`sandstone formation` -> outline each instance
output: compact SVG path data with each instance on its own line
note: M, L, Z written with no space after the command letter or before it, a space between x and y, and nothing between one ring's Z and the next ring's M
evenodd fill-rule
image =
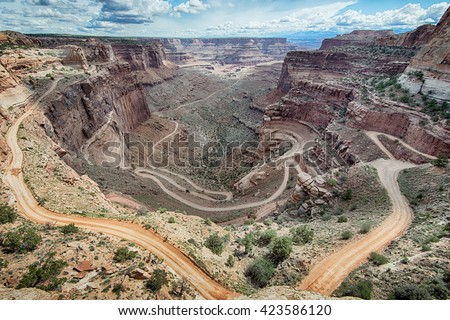
M333 122L340 121L353 128L387 133L403 139L418 150L433 155L450 154L450 145L449 132L445 125L437 123L424 127L423 123L429 122L429 117L421 112L421 107L415 108L393 100L368 97L366 85L354 80L380 76L401 76L399 81L415 93L421 91L441 100L450 100L450 8L436 27L426 25L408 33L396 35L390 30L376 31L355 31L350 34L324 40L320 51L297 51L288 53L285 59L277 90L284 95L277 101L265 109L266 121L288 119L295 119L308 122L324 130ZM333 147L346 162L354 163L359 160L348 151L350 147L349 142L341 141L330 132L324 136L333 142ZM414 58L408 56L417 48L423 46Z
M53 100L45 114L50 122L46 127L47 132L51 137L59 142L63 148L74 154L88 153L91 146L101 148L104 142L112 142L116 144L114 150L122 155L127 152L127 139L126 134L151 117L144 93L144 85L154 85L173 75L174 66L170 62L166 62L164 51L159 44L151 44L147 46L132 45L128 46L116 45L112 46L113 62L109 64L106 71L82 81L67 86L57 98ZM104 152L98 150L94 153L96 163L101 163L105 158ZM110 59L110 56L104 58Z
M450 7L443 16L431 36L430 40L418 53L413 59L401 79L403 85L411 91L415 93L421 92L430 96L436 99L445 100L450 100L450 11Z
M80 67L85 71L89 70L88 69L88 63L84 53L83 49L79 47L71 45L63 46L64 50L64 56L62 60L62 64L67 65L71 65L71 66L75 65Z
M324 39L321 46L319 50L329 50L336 47L364 46L375 44L380 44L383 40L387 38L392 38L396 36L392 30L355 30L348 34L338 35L334 38L330 39Z

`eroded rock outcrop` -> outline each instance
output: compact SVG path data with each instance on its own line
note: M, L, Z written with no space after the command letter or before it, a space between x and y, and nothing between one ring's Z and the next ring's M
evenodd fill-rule
M421 92L430 96L436 99L445 100L450 100L450 7L443 16L431 36L430 40L418 53L413 59L401 79L401 83L413 93Z

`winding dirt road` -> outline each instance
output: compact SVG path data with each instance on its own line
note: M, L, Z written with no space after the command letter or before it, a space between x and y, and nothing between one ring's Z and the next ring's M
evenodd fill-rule
M190 194L208 201L219 202L233 199L233 194L229 192L223 192L207 190L198 186L191 180L181 175L162 168L158 168L150 166L151 169L141 168L134 169L134 173L142 177L153 180L160 188L165 193L176 200L192 208L203 211L214 212L225 212L241 210L265 206L264 210L262 214L267 216L268 208L272 208L276 209L276 204L274 203L283 193L286 190L289 179L289 174L290 168L294 168L301 173L301 169L293 159L295 155L303 153L303 146L312 139L308 134L307 138L303 137L299 134L291 130L285 129L278 129L273 131L281 140L290 141L294 144L287 153L276 160L277 165L284 167L283 180L278 189L268 198L264 200L239 205L223 207L214 207L201 205L191 201L170 190L162 183L160 179L166 180L168 182L180 191L185 191L187 190L171 178L157 171L161 171L176 176L188 183L201 193L190 191ZM152 152L155 153L156 146L165 140L173 136L180 126L176 121L176 125L174 130L154 144ZM225 200L217 200L204 195L203 193L225 196ZM272 206L266 206L272 203Z
M411 222L413 215L410 207L407 201L401 192L397 182L399 172L405 169L414 167L415 165L397 160L387 149L378 138L381 133L368 131L366 134L387 156L390 160L379 159L369 163L377 169L381 182L386 189L393 204L392 213L379 227L364 237L347 245L323 260L313 267L309 274L300 284L299 288L310 291L318 292L327 295L332 294L339 286L351 271L366 261L371 252L375 252L381 250L405 232ZM399 139L392 136L386 135L389 139L397 139L407 148L417 153L430 159L435 159L435 157L422 153Z
M50 223L58 225L64 225L73 223L79 227L108 234L130 241L155 254L173 269L175 273L190 283L200 294L204 299L228 299L236 296L234 292L229 291L209 276L178 249L163 240L160 236L133 223L102 219L63 215L46 209L38 205L31 192L24 181L22 171L23 154L18 144L17 135L20 125L35 109L39 102L56 88L57 82L61 79L57 79L48 91L43 95L11 126L6 135L6 142L11 150L12 160L4 175L3 180L11 189L16 199L19 210L25 217L35 222L43 224Z
M407 201L401 193L397 181L398 173L403 170L409 168L414 167L414 165L395 160L387 160L379 159L371 163L378 171L379 176L383 185L387 190L393 204L392 214L376 229L361 239L357 240L342 248L315 265L308 275L301 283L299 288L304 290L317 292L327 295L331 295L348 275L354 269L366 261L371 252L376 252L381 250L385 247L393 240L402 235L408 227L412 219L412 212Z

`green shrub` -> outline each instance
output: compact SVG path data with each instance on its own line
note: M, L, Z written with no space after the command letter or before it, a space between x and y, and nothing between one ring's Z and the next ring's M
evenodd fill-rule
M433 298L439 300L446 300L449 298L450 290L447 286L449 285L444 282L444 279L434 278L433 278L424 282L424 286L428 292L432 297Z
M228 257L226 262L226 266L231 268L232 267L234 266L235 262L234 257L232 255L228 255L230 256Z
M161 206L158 210L159 213L163 213L162 214L167 212L168 210L166 208L162 207Z
M337 181L335 179L331 178L326 181L328 185L333 187L337 185Z
M223 251L225 247L225 243L223 239L216 233L214 233L207 238L204 244L204 245L214 253L218 255L220 255Z
M365 222L361 227L359 233L364 234L366 234L370 231L371 227L371 223L367 222Z
M245 248L245 253L250 255L253 249L254 243L255 241L253 233L249 233L247 234L246 234L243 240L243 244Z
M269 255L270 258L275 265L277 265L287 259L292 251L292 240L288 237L281 237L276 239L275 239L272 244Z
M209 219L205 219L204 222L205 225L210 226L212 225L212 221L208 218Z
M351 200L353 196L353 192L352 189L349 188L347 189L343 192L341 196L342 200L347 201Z
M370 300L372 295L373 284L371 281L367 280L361 280L359 281L351 284L347 281L343 283L337 291L336 294L339 296L347 296L356 297L367 300Z
M347 230L341 233L341 239L344 240L348 240L352 238L353 237L353 233L349 230Z
M348 218L344 216L339 216L337 222L340 223L344 223L348 222Z
M61 232L66 235L71 234L77 233L79 232L79 228L73 223L71 223L71 224L60 227Z
M396 288L393 293L392 292L391 298L397 300L430 300L431 296L425 288L421 286L414 284L408 284Z
M150 279L146 281L145 285L147 289L148 289L154 293L159 291L162 287L164 285L168 284L167 275L166 271L165 271L161 269L156 269L153 273Z
M29 252L35 250L38 245L41 241L41 237L34 229L26 227L22 227L14 231L10 231L5 234L3 238L2 245L7 251L12 252L22 253Z
M136 258L137 254L135 251L131 251L126 247L122 247L118 249L117 249L113 258L114 261L119 263L124 262L130 260L134 260L132 259Z
M261 247L269 245L276 237L277 235L275 230L269 229L260 234L257 240L257 241L258 246L262 246Z
M8 263L7 261L2 258L0 258L0 270L1 270L6 267L7 267Z
M259 258L251 263L247 268L245 274L250 280L252 284L256 286L261 288L266 286L274 275L275 271L274 264L273 266L272 262L265 258Z
M389 259L386 257L378 253L374 252L373 251L370 255L370 261L372 261L376 266L380 266L389 262Z
M172 224L177 222L176 221L174 217L169 217L168 222L168 223Z
M443 155L439 155L437 158L437 159L431 161L432 164L437 167L445 167L447 166L449 161L447 156Z
M308 227L306 226L302 226L298 227L295 227L290 230L291 236L292 234L292 241L296 244L304 244L312 242L313 237L314 235L314 231Z
M35 287L43 290L50 291L58 289L60 285L64 283L67 280L64 278L58 278L63 268L69 264L63 260L54 260L55 253L50 253L45 261L41 267L37 262L33 264L28 266L28 273L23 276L19 283L17 287L18 289L23 288Z
M4 204L0 204L0 224L2 224L11 223L15 221L17 217L17 213L16 210Z

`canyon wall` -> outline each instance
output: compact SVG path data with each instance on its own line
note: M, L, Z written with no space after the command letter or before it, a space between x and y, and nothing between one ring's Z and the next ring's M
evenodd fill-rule
M151 116L144 93L144 85L154 85L162 82L169 77L173 77L176 67L167 61L163 50L159 44L151 44L147 46L133 45L114 45L110 48L115 60L106 66L106 69L84 80L69 85L62 91L60 95L51 101L45 113L50 122L46 129L48 134L70 152L76 154L88 153L91 146L101 147L103 143L94 143L98 140L116 142L122 145L118 148L126 151L126 139L123 134L130 132ZM103 157L96 155L96 162L103 161ZM90 152L94 154L102 152ZM111 56L106 57L109 61Z
M288 43L286 38L218 38L216 39L159 39L166 50L169 60L179 64L183 64L196 61L211 62L226 64L236 64L248 66L264 62L276 60L282 60L289 51L296 49L296 46Z
M371 97L363 80L373 76L385 75L405 77L420 69L424 75L424 83L420 84L422 91L429 90L429 95L449 100L450 88L450 8L436 27L426 25L404 34L397 35L388 30L378 31L355 31L349 34L325 40L319 51L295 51L287 54L279 80L277 92L283 94L279 101L267 107L265 111L266 121L274 120L295 119L308 122L324 130L332 123L337 121L353 128L386 133L400 138L420 151L433 155L445 154L450 155L450 133L445 125L430 123L427 115L405 104L387 99ZM425 128L423 123L429 123Z

